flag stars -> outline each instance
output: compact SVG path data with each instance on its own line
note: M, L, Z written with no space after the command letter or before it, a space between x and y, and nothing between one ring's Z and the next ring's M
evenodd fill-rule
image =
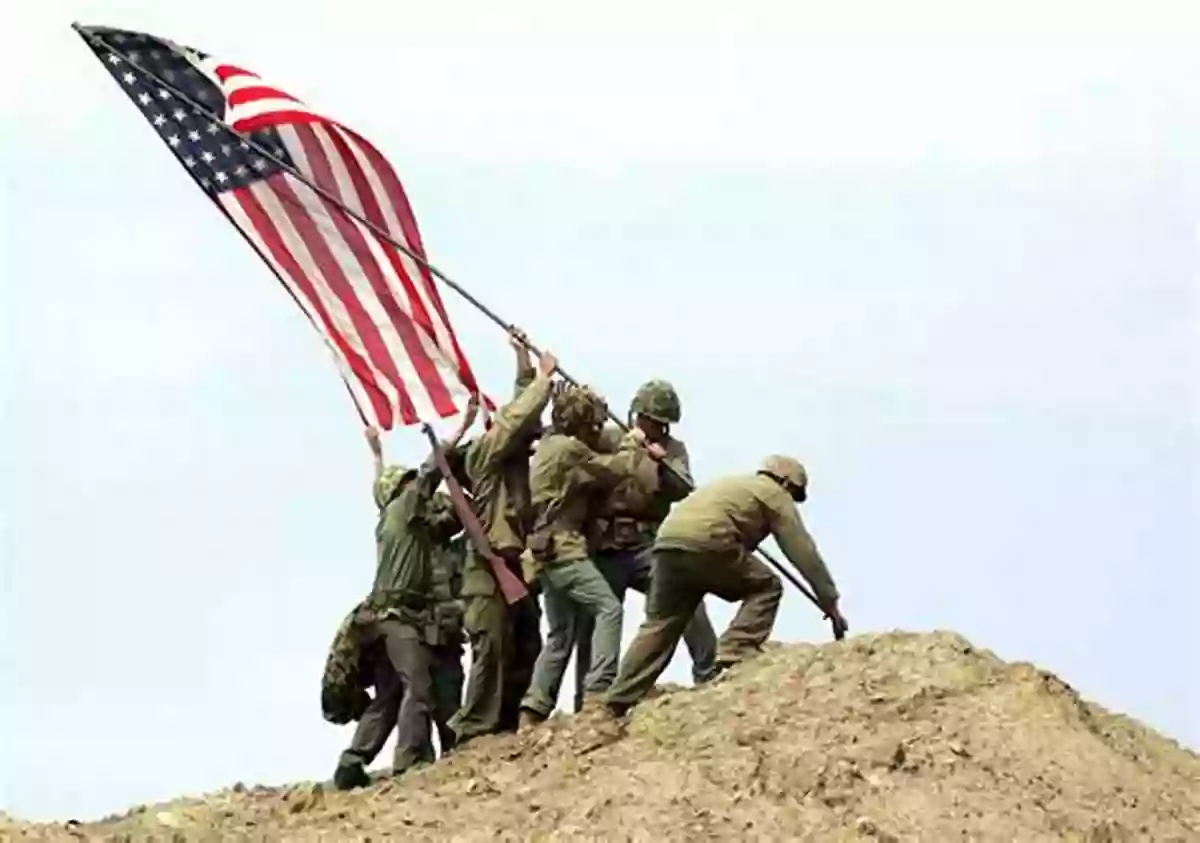
M256 170L260 172L267 168L267 162L263 158L259 157L254 159L251 166Z
M131 72L126 72L122 77L123 81L127 84L133 84L137 79L136 75Z
M172 148L176 148L180 143L180 137L176 134L167 138L167 142Z
M175 121L182 123L186 117L186 112L181 108L177 108L172 112L172 116Z
M221 129L221 125L215 121L211 121L206 130L209 135L214 135L218 133Z
M168 100L172 98L173 94L168 90L164 88L160 88L158 91L158 95L160 99L164 100Z
M223 156L228 157L232 154L232 147L227 144L223 144L219 147Z
M206 150L201 154L201 159L207 164L212 164L215 160L215 156L210 152Z
M219 184L223 184L229 179L226 173L219 171L215 172L214 177Z
M113 65L118 65L122 63L123 59L119 56L114 53L109 53L106 58L107 62Z
M199 142L201 138L201 134L195 130L190 130L187 136L190 141L195 142Z
M234 173L235 177L241 178L245 177L249 171L247 167L243 165L240 165L235 168Z
M140 53L136 51L132 51L127 54L128 58L131 63L136 65L140 60Z
M166 117L161 114L155 114L153 118L153 122L155 126L160 128L165 125L167 121Z
M182 160L186 167L190 169L194 168L196 164L196 159L192 156L187 154Z
M152 97L147 93L142 92L138 97L138 101L144 106L148 106L152 101Z

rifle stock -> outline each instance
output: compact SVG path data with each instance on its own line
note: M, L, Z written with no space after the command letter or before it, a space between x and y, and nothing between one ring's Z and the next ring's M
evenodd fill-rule
M421 429L430 442L434 461L446 483L449 495L470 540L476 551L488 561L497 584L507 604L512 605L529 595L526 586L509 568L505 561L493 552L481 524L471 508L459 483L454 477L440 443L429 424L424 424Z

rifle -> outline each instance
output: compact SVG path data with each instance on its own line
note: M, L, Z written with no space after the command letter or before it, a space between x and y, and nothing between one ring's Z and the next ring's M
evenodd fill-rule
M493 551L480 522L471 508L460 485L453 475L441 445L430 425L422 424L422 431L430 441L434 461L446 483L450 498L469 538L477 553L487 560L506 604L512 605L529 595L526 586L508 567L506 562Z

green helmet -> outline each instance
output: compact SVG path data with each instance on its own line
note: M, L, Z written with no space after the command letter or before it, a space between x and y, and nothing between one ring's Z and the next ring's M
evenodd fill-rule
M601 425L605 419L607 407L601 398L586 388L570 386L560 391L554 396L551 414L551 421L555 429L568 434L590 429Z
M373 489L373 496L378 508L382 510L391 502L402 485L414 471L398 465L391 465L386 467L375 482Z
M681 416L681 404L678 394L670 382L659 379L652 379L641 385L636 392L631 404L630 410L633 415L644 415L663 424L679 423Z
M777 454L766 457L760 467L759 471L784 481L798 488L803 488L807 486L807 474L803 465L794 458Z

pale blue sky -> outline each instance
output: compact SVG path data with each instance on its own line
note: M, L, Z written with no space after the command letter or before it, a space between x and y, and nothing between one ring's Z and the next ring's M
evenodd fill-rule
M248 65L365 133L390 156L406 184L434 262L621 404L644 378L666 376L679 386L698 479L750 469L768 451L792 452L809 464L813 492L804 513L841 587L852 631L953 628L1009 659L1028 659L1059 673L1087 696L1200 746L1200 659L1196 336L1200 204L1199 25L1182 4L1009 3L985 15L957 3L865 4L737 3L611 3L585 17L552 4L342 3L228 3L60 2L26 5L3 55L3 114L3 451L3 693L0 697L0 809L36 818L98 815L139 802L245 782L326 777L350 733L320 720L318 678L333 628L372 581L373 551L369 455L328 351L264 267L193 185L68 26L72 20L147 30ZM460 336L485 384L505 391L512 360L501 333L446 290ZM799 595L788 594L775 635L785 640L827 640L827 627ZM420 434L400 430L386 444L399 459L420 457ZM285 9L288 34L262 35ZM626 640L641 617L631 598ZM687 674L682 651L668 676ZM709 603L720 625L732 612Z

